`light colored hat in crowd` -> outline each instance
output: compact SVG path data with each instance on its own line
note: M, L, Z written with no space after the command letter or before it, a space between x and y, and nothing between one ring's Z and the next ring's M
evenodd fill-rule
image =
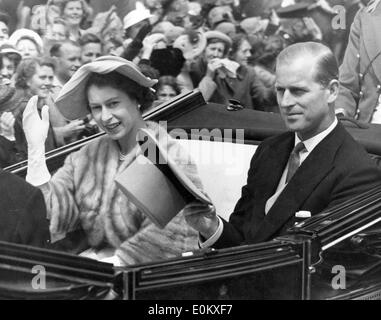
M174 27L168 30L164 33L168 44L173 44L179 36L183 35L185 31L185 28L178 26L174 26Z
M181 35L177 38L173 44L173 47L176 48L180 49L183 53L184 58L187 60L193 59L200 55L204 50L206 47L207 42L206 39L205 34L199 31L198 32L194 32L194 37L193 35L185 34Z
M216 39L220 40L225 43L230 47L232 45L232 41L230 37L223 33L219 31L214 30L210 30L210 31L205 32L206 39L208 40L212 39Z
M208 21L211 28L215 28L216 25L222 22L234 22L234 16L233 18L232 10L230 6L218 6L211 9L208 14Z
M17 30L13 32L11 36L9 37L8 42L15 47L17 47L17 44L21 38L25 38L24 37L33 39L39 47L39 51L42 52L43 46L43 41L41 37L35 32L29 29L22 28Z
M135 64L120 57L112 56L102 56L91 62L80 67L66 84L62 88L55 101L56 105L64 117L69 120L77 119L86 116L89 112L87 108L87 99L85 89L89 77L92 73L105 74L115 71L134 81L144 87L151 87L157 83L157 81L144 76Z
M189 2L188 5L188 14L196 16L201 15L202 7L200 3L195 1L193 2Z
M222 33L231 37L231 36L236 34L236 27L234 23L230 22L222 22L217 25L214 30Z
M154 26L151 32L154 33L161 33L165 34L167 31L171 30L174 26L171 22L167 21L162 21L160 22Z
M148 10L144 10L141 9L137 10L133 10L128 13L123 19L124 29L127 29L140 22L146 19L153 17L153 16Z
M258 33L259 32L265 31L269 23L269 19L263 19L260 17L250 17L241 21L240 25L243 30L249 35Z
M17 54L20 58L21 60L22 56L21 53L11 44L7 42L6 42L1 45L0 46L0 53L3 54L9 54L14 53L12 54Z

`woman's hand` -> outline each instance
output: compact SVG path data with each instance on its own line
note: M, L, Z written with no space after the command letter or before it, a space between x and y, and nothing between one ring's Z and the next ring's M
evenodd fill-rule
M216 214L215 208L211 205L207 205L197 201L194 201L185 206L182 212L188 224L189 225L200 233L203 237L207 239L211 237L217 230L219 224L219 220Z
M1 115L0 120L0 134L8 140L13 141L15 141L14 130L14 128L15 118L11 112L5 112Z
M206 76L207 76L213 79L215 75L217 69L218 69L222 66L221 59L217 58L214 58L208 63L207 68Z
M46 105L42 106L41 117L40 117L37 107L38 100L38 96L33 96L28 102L26 107L23 113L23 128L28 145L28 148L38 147L44 144L48 134L49 126L49 107Z

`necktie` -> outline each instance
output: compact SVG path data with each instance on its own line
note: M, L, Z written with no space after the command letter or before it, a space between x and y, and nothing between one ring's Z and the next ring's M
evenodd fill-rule
M288 170L286 178L286 183L290 182L289 181L295 173L298 168L300 164L300 157L299 153L303 150L305 150L305 146L304 146L303 142L299 142L294 148L291 153L289 158L288 165Z

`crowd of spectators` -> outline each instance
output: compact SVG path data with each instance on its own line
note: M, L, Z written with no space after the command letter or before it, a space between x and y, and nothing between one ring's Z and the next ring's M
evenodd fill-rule
M89 118L67 121L54 106L54 100L61 88L81 66L103 55L115 55L133 61L147 77L159 79L156 89L156 101L143 107L144 111L154 107L183 92L198 88L207 102L227 104L230 99L238 100L242 107L271 112L278 112L274 88L275 77L274 70L275 59L280 51L292 43L303 41L332 42L332 37L337 37L337 33L327 34L321 21L312 14L317 11L331 20L335 12L333 6L341 1L302 1L186 0L97 1L93 0L37 0L33 1L0 1L0 62L1 70L0 113L1 117L0 138L0 148L13 151L11 155L1 159L0 167L25 159L26 153L21 118L26 104L31 96L38 95L40 109L44 104L49 104L50 124L47 151L99 131ZM351 10L364 5L360 1L351 1ZM337 52L337 59L341 59L342 53Z

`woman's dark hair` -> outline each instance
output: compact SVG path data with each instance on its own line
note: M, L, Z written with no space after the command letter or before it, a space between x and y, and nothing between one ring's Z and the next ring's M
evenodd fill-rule
M211 44L218 43L223 43L224 45L224 51L223 53L225 57L228 52L229 52L230 48L230 44L225 41L222 40L217 38L210 38L212 39L207 39L207 46Z
M232 40L232 44L229 53L230 58L233 58L236 52L237 52L244 41L248 41L250 44L248 36L242 33L238 33L231 38Z
M90 86L104 87L108 86L121 91L128 95L131 99L135 99L141 106L141 108L147 108L154 100L154 95L150 88L144 87L140 85L134 81L119 73L113 70L111 73L105 74L92 73L89 78L86 84L85 91L87 93Z
M172 87L176 93L177 95L181 92L176 80L176 78L172 76L163 76L158 79L158 83L155 85L156 93L158 93L161 88L166 85Z
M26 58L21 61L16 70L15 75L15 87L17 88L28 89L28 85L27 83L29 79L31 79L36 72L38 66L47 66L51 68L55 71L55 64L53 59L49 57L37 58Z
M80 46L82 47L89 43L97 43L101 44L102 47L103 45L103 44L101 40L96 34L91 33L87 33L83 35L82 35L78 42L79 42Z

